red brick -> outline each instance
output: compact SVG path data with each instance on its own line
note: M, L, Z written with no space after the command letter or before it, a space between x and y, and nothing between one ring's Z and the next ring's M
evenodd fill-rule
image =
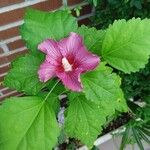
M84 18L86 19L83 19L79 21L78 22L79 26L83 25L81 24L87 25L91 23L90 19L88 18Z
M73 5L83 2L85 0L68 0L68 5Z
M8 64L7 66L1 67L0 68L0 74L6 73L9 69L10 67Z
M8 61L8 60L6 56L0 56L0 65L2 65L9 62Z
M24 55L29 51L25 50L22 50L24 51L19 51L10 55L7 56L8 61L10 62L14 60L20 56Z
M0 54L4 53L3 52L3 50L0 46Z
M18 36L19 34L19 28L17 27L13 27L15 28L11 28L0 32L0 39L4 39L2 40L6 39L11 38L15 36Z
M3 100L9 97L17 96L21 94L17 92L13 92L15 93L7 93L6 95L0 96L0 100Z
M0 82L3 82L5 75L1 75L3 76L0 76Z
M2 84L4 83L0 82L0 92L1 90L7 88Z
M0 89L1 91L4 87L5 88L0 82Z
M15 22L23 19L24 13L25 15L25 9L27 8L21 8L19 9L18 9L7 12L0 14L0 26L3 25L13 22ZM47 0L49 1L41 2L40 3L30 6L30 7L45 11L48 11L56 9L61 6L61 2L62 4L61 0Z
M14 4L23 2L25 0L0 0L0 7L2 7Z
M25 42L24 41L20 39L20 40L15 41L7 44L7 45L9 48L9 50L14 50L18 48L24 47L25 46Z
M27 53L29 51L26 50L22 50L24 51L19 51L15 53L5 56L0 56L0 65L5 65L3 64L8 63L12 61L18 57Z
M1 93L9 88L5 87L4 87L0 89L0 93Z
M14 91L15 90L9 89L5 89L7 90L3 90L2 93L4 95Z
M92 7L89 5L84 5L86 6L82 7L80 14L80 16L91 13L92 11Z

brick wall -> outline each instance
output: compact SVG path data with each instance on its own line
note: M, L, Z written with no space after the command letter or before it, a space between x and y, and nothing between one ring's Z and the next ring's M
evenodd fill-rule
M10 63L19 56L23 55L28 52L24 42L25 41L22 41L20 36L19 33L18 28L23 22L23 18L25 11L26 7L30 7L45 11L50 11L58 9L62 7L67 4L71 9L72 9L79 5L82 6L81 14L78 18L79 24L88 24L89 22L89 18L92 14L92 9L85 1L81 0L0 0L0 100L7 98L5 97L16 96L21 96L22 94L3 86L2 83L5 76L10 68ZM74 11L72 15L75 15Z

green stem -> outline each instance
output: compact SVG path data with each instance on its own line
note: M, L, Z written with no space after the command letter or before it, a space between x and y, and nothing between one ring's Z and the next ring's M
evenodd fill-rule
M44 101L46 101L49 96L52 92L59 82L61 80L58 80L51 89L45 98Z

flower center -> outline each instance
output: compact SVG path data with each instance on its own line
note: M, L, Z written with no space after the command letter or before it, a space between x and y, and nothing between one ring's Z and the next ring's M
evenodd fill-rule
M63 67L65 71L65 72L72 71L72 66L65 57L61 59L63 60L62 61Z

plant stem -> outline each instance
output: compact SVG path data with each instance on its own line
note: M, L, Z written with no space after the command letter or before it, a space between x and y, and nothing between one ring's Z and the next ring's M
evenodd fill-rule
M61 80L58 80L51 89L45 98L44 101L46 101L49 96L52 92L59 82Z

